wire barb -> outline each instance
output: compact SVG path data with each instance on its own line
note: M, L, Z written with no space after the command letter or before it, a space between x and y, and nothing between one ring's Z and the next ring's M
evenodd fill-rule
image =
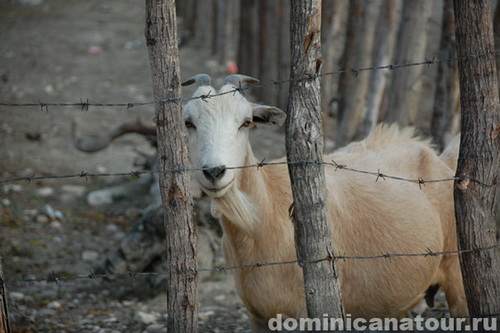
M429 59L425 58L424 61L404 64L399 64L397 61L391 64L381 66L357 68L346 69L320 74L319 72L322 64L322 60L318 59L316 65L316 73L306 75L302 77L292 77L285 79L272 80L268 83L252 86L255 88L264 88L277 85L280 89L283 83L293 82L321 78L328 76L349 73L353 73L356 78L361 71L390 70L394 70L402 68L435 64L445 62L469 61L481 57L499 54L500 51L489 51L463 57L448 58L442 59ZM93 103L80 101L79 103L46 103L39 101L36 103L4 103L0 102L0 106L19 107L30 107L37 106L43 111L48 112L48 105L52 106L69 107L73 106L80 107L82 111L88 111L89 106L125 107L127 110L137 106L144 106L165 103L178 103L187 102L191 100L200 99L206 102L210 98L224 95L228 93L242 92L250 88L243 88L240 86L230 91L213 94L209 93L205 95L198 96L194 96L187 98L167 98L162 100L137 103L127 102L129 103Z

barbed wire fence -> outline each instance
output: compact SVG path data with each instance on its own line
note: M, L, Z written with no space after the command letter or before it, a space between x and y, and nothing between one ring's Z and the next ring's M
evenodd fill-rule
M95 273L89 268L89 274L73 276L70 277L57 275L54 270L46 277L34 277L15 279L7 279L6 282L13 283L25 283L36 282L59 283L68 281L83 280L92 280L100 278L125 277L145 277L175 275L194 275L205 272L218 273L227 273L231 271L245 269L255 269L272 266L297 264L301 266L305 264L327 261L366 260L372 260L381 259L390 260L391 258L412 257L432 257L456 254L472 253L495 250L500 248L500 243L489 246L472 249L449 251L439 251L435 252L429 249L421 253L384 253L376 255L361 256L345 255L337 255L331 254L325 257L311 260L295 260L267 262L239 265L212 267L214 268L192 268L180 270L171 270L160 272L140 272L130 271L126 273Z
M161 103L182 103L198 99L205 100L228 94L233 94L237 92L242 92L251 89L259 89L273 87L281 89L283 84L295 81L302 81L327 77L327 76L351 73L355 76L364 71L387 70L396 70L410 67L430 65L447 62L469 61L481 57L499 54L500 51L495 50L480 53L460 58L456 57L452 58L438 59L435 58L417 62L401 64L395 63L382 66L374 66L346 69L321 74L317 73L312 73L299 77L292 77L285 79L278 79L265 83L244 88L240 86L228 91L220 93L209 93L204 95L198 96L178 98L166 98L158 101L136 102L110 103L98 103L90 102L88 98L84 99L80 98L80 102L47 102L39 101L35 103L14 103L0 102L0 107L36 107L43 111L49 112L49 107L78 107L82 111L89 111L89 107L119 107L129 109L141 106L149 106Z
M270 262L251 263L242 265L198 268L193 268L182 270L173 270L161 272L148 272L108 273L98 274L89 269L88 274L73 276L60 276L53 271L47 276L43 277L39 274L35 274L28 278L8 278L4 281L8 283L61 283L70 281L93 280L101 278L122 277L137 277L196 274L204 272L216 272L225 273L236 270L247 269L259 269L265 267L280 265L300 265L325 261L368 260L390 260L397 257L431 257L496 250L500 248L500 243L484 247L452 251L434 251L430 249L425 249L420 253L383 253L366 256L359 256L348 254L335 254L331 253L325 257L307 261L294 260ZM384 66L368 67L346 69L320 74L315 73L296 78L279 79L250 88L236 87L232 90L221 93L209 93L205 95L176 99L170 98L157 101L113 103L94 103L85 98L76 103L56 102L14 103L0 102L0 107L19 108L38 108L43 112L49 112L49 107L75 107L82 111L89 111L91 107L117 107L129 109L142 106L150 106L159 103L182 103L197 99L206 100L229 94L246 91L248 89L259 89L275 87L281 89L284 83L322 78L331 75L337 75L351 73L356 76L361 72L380 70L394 70L416 66L427 66L444 62L468 61L480 57L499 54L500 51L489 51L460 58L434 59L426 59L420 62L401 64L396 63ZM344 164L339 164L335 160L325 161L308 160L268 162L264 159L256 164L237 166L229 166L225 169L233 169L260 168L291 164L321 164L327 167L331 167L340 172L350 172L372 176L375 182L390 180L414 183L422 189L426 184L442 182L450 182L468 180L487 187L498 187L499 183L487 183L479 179L468 177L453 177L442 179L424 179L420 177L412 179L383 173L383 170L364 170L350 167ZM108 173L91 173L83 171L70 174L66 174L39 176L35 174L28 176L0 179L0 185L21 182L31 183L35 181L50 180L62 180L74 178L83 178L88 182L89 178L126 176L137 177L149 174L192 172L207 170L204 168L176 168L167 170L135 170L126 172ZM497 316L500 314L487 314L486 316Z
M329 161L309 160L266 162L264 158L262 161L255 164L239 166L234 166L224 167L228 170L255 168L259 169L263 167L283 165L308 164L319 164L335 168L337 170L343 170L355 173L371 175L376 177L376 182L380 179L384 180L389 179L418 184L421 188L426 184L430 183L449 182L467 180L473 181L480 185L488 187L495 187L500 185L497 183L486 183L479 179L467 176L438 179L425 179L421 177L414 179L406 178L399 176L382 173L380 169L376 171L370 171L348 167L347 165L338 163L333 160ZM58 180L74 178L84 178L88 181L89 178L96 177L109 177L126 176L139 177L146 174L174 173L185 172L205 171L210 168L172 168L174 169L145 171L133 170L128 172L106 173L91 173L83 171L79 173L60 175L56 175L38 176L35 174L28 176L4 179L0 179L0 184L4 184L23 181L30 183L33 181L52 180Z

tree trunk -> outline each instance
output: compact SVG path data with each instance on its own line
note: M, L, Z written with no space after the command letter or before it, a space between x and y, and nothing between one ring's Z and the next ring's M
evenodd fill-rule
M496 72L495 58L493 54L478 57L466 58L470 55L495 51L491 18L491 0L454 0L454 7L457 29L456 33L458 58L462 59L459 64L461 93L462 122L461 131L461 144L457 172L457 176L466 178L456 181L454 190L459 248L464 250L491 246L496 243L496 234L494 216L496 186L487 186L475 180L488 184L498 184L500 165L500 111ZM463 253L460 257L468 305L471 316L478 317L493 315L500 319L500 251L496 250Z
M7 294L4 282L4 277L3 270L2 259L0 256L0 333L7 333L11 332L10 329L9 322L8 309L7 298Z
M411 63L425 60L426 42L427 36L425 27L428 21L431 3L423 0L405 0L403 6L401 25L396 46L395 61L399 64ZM386 119L389 122L396 122L403 126L414 123L416 114L419 107L420 90L422 81L421 74L424 66L414 66L397 70L392 72L392 77L391 88Z
M494 35L494 41L496 46L500 46L500 6L497 1L495 12L493 19L493 21L494 27L493 25ZM498 68L500 68L500 54L497 53L495 56L497 69ZM499 78L500 72L499 74L497 71L497 81Z
M298 260L303 262L303 269L307 310L308 318L321 318L325 314L335 318L342 318L343 314L338 277L338 271L334 262L327 261L311 262L320 258L325 258L334 253L331 234L331 229L327 216L325 178L323 165L314 163L288 165L293 195L293 202L291 213L294 226ZM306 0L291 2L291 75L295 78L303 78L309 75L314 75L309 79L292 81L290 87L286 137L287 157L289 161L306 160L322 160L323 145L320 102L320 88L319 79L313 76L318 73L321 60L320 48L321 44L321 2L317 0Z
M259 4L259 46L258 50L259 58L259 75L257 76L261 82L266 84L271 82L277 78L278 74L278 49L277 45L278 41L277 10L278 1L261 1ZM255 91L260 101L269 105L275 105L277 101L277 94L275 89L269 88L267 89L260 89Z
M351 69L357 66L356 61L356 56L359 51L357 49L358 41L361 37L360 32L363 14L363 0L351 0L349 4L344 51L342 58L342 69L346 70ZM350 94L354 84L355 77L353 73L348 72L339 75L339 95L338 118L338 124L342 122L345 115L344 109L345 110L348 100Z
M358 138L357 135L364 118L366 97L371 75L370 70L358 73L352 73L355 77L352 88L347 91L347 95L343 98L345 102L343 103L342 118L338 129L336 141L336 146L341 147ZM379 15L381 3L377 1L365 0L364 3L360 26L358 31L359 35L356 46L354 44L355 56L355 67L369 67L372 63L372 55L375 25L377 21L376 18Z
M342 40L343 42L342 33L345 33L345 21L343 17L347 16L348 1L344 0L329 0L323 1L322 36L322 51L324 63L322 72L333 72L339 69L340 65L339 64L341 53L339 56L339 45ZM330 75L323 77L321 83L322 95L322 109L326 114L331 100L336 96L336 89L338 85L338 75Z
M440 62L438 65L437 81L434 106L431 123L431 133L434 140L440 150L444 149L447 142L454 136L453 129L453 124L458 122L459 115L456 111L458 106L459 93L458 66L456 62L452 61L450 62ZM439 59L453 59L456 55L455 20L453 10L453 0L445 0L444 5L442 25L442 32Z
M201 49L206 49L210 50L213 43L214 37L213 29L209 28L213 26L214 16L214 0L205 0L203 1L197 1L196 10L196 16L194 32L195 38L195 44Z
M374 52L373 67L386 66L392 57L393 53L396 31L397 5L396 0L385 0L380 10L380 14L377 20L374 34L375 38L374 45ZM366 137L373 129L377 124L388 81L389 72L380 70L375 70L370 73L370 80L366 98L366 113L365 111L362 127L359 133L360 138Z
M185 134L183 130L183 115L180 103L166 102L158 102L166 98L181 98L180 81L179 58L177 44L175 4L174 0L146 0L146 26L145 35L148 48L153 82L153 91L156 102L155 109L157 122L158 158L161 170L186 167L188 163L188 157ZM168 313L167 328L168 332L195 332L197 328L197 313L198 307L196 277L196 237L193 213L193 200L189 189L190 183L189 174L181 172L165 172L160 174L160 186L165 214L164 222L166 234L167 248L167 266L170 271L175 271L167 277L167 307ZM175 274L178 270L191 273Z
M197 1L193 0L185 0L176 2L176 9L178 17L181 19L181 22L177 21L182 29L183 30L179 29L180 31L184 30L184 34L187 34L187 37L192 38L195 34L195 26L197 9Z
M216 5L216 21L213 51L216 59L220 64L225 66L234 57L236 45L236 40L234 31L238 31L234 17L238 15L235 11L239 11L239 2L235 0L217 0Z
M238 46L237 59L239 70L239 72L249 76L258 77L259 72L258 61L258 30L259 26L258 13L258 0L243 0L241 3L240 12L240 16L242 19L239 29L240 36Z
M277 79L282 80L290 78L290 6L290 2L287 0L279 0L279 18L278 31L279 35L278 42L278 74ZM288 101L288 87L287 83L282 85L278 86L278 101L277 106L282 109L286 109Z

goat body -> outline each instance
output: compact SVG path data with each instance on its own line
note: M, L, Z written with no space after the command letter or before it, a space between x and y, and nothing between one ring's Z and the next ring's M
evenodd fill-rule
M224 232L223 249L226 261L231 265L247 265L295 260L294 228L288 212L293 201L287 165L270 165L260 168L245 168L239 169L220 167L258 164L248 141L247 124L253 113L253 122L279 122L281 109L252 105L238 92L227 93L239 85L229 82L219 90L224 94L210 100L192 100L185 107L186 124L189 133L190 157L194 166L203 166L209 169L197 174L195 178L204 190L213 200L213 212L219 218ZM452 188L452 182L427 183L423 185L389 179L375 181L374 176L326 167L327 205L336 255L369 256L385 254L407 254L456 250L456 240ZM395 256L385 259L351 259L338 261L342 295L345 312L354 317L373 318L406 316L411 308L421 301L428 287L438 285L445 291L451 314L455 316L468 315L458 257L455 253L436 256ZM453 176L453 171L432 149L429 142L416 137L413 130L383 125L376 128L366 140L350 144L323 159L359 169L372 170L411 179L441 179ZM283 318L303 318L307 316L302 271L298 264L280 264L237 270L235 274L237 292L248 310L254 330L265 330L269 319L281 314ZM202 83L194 96L202 96L213 90L206 75L198 79Z
M376 181L373 176L325 167L328 198L328 209L336 252L341 255L364 256L397 253L407 254L456 250L456 243L451 182L425 184L421 189L417 184L387 179ZM293 226L288 212L292 199L287 167L280 164L258 169L250 168L243 170L236 186L223 197L213 200L224 231L224 254L229 264L236 265L296 260ZM467 312L457 254L439 256L394 257L387 259L338 261L341 286L345 311L355 317L402 317L422 299L428 287L437 284L444 288L453 315L466 315ZM414 138L412 130L399 131L397 127L380 126L367 140L352 144L331 155L325 156L325 160L347 165L352 168L375 170L412 179L439 179L452 177L452 170L440 160L427 142ZM250 268L237 271L236 278L238 293L255 321L263 323L280 313L285 317L306 317L302 273L299 265L278 265L268 267ZM249 148L246 160L247 165L258 163Z

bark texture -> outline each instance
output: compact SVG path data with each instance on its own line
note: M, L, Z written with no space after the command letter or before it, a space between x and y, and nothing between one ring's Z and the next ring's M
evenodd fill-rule
M7 333L11 332L10 329L9 322L8 309L7 298L7 294L4 282L4 277L3 270L2 259L0 256L0 332L3 333Z
M310 262L319 258L324 258L333 253L333 247L330 226L327 217L325 179L324 169L321 164L310 163L306 164L288 164L294 201L291 212L295 228L295 235L298 259L305 262L303 266L307 310L309 318L321 318L325 314L339 319L343 314L337 270L334 263L328 261ZM322 160L323 145L320 100L320 82L314 75L318 73L321 62L321 39L320 35L321 21L321 2L317 0L293 1L291 9L291 77L301 78L311 75L309 79L292 81L290 88L286 140L288 161L307 160Z
M179 58L177 43L175 0L146 0L146 26L145 35L149 53L156 107L158 154L160 170L186 167L188 163L188 157L181 103L159 102L167 98L180 98L180 81ZM198 307L196 277L196 273L187 273L197 268L196 257L196 240L195 225L193 215L193 200L189 188L189 174L180 172L176 173L166 172L160 174L160 187L165 214L164 221L167 243L167 268L172 271L182 271L183 274L170 274L167 280L167 307L168 313L167 328L168 332L197 332L197 317Z
M427 40L426 30L422 28L427 25L431 7L431 3L423 0L406 0L403 4L402 18L396 46L394 58L396 63L403 64L418 62L425 60L425 55ZM419 108L420 93L422 86L422 76L423 66L412 66L402 70L394 71L391 86L391 90L386 117L386 122L396 122L402 126L413 125Z
M446 145L458 130L459 117L459 91L458 66L456 62L442 62L438 64L438 71L433 112L431 122L431 133L434 141L442 151ZM439 59L452 59L456 57L455 19L453 9L453 0L444 0L442 31Z
M459 249L470 249L487 247L496 244L495 215L495 194L498 183L500 164L500 112L495 61L495 56L491 54L475 57L466 57L472 54L487 53L494 50L493 33L491 18L491 1L473 0L455 0L454 7L457 29L456 33L458 57L462 59L459 63L462 117L461 134L461 144L457 172L457 177L467 177L463 180L456 181L454 191ZM499 317L500 309L500 250L494 250L465 253L460 256L469 310L472 317L480 317L492 315ZM484 184L497 184L490 186Z

